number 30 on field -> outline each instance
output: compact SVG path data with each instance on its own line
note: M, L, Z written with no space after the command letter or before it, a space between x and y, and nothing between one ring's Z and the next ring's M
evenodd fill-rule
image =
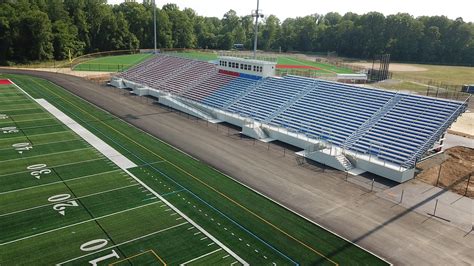
M34 164L36 165L31 165L27 167L27 170L31 170L31 176L35 177L36 179L40 179L42 175L50 174L51 172L51 170L47 168L47 165L45 164Z
M81 251L88 252L98 251L99 250L104 247L109 243L106 239L94 239L96 240L92 240L85 243L80 246ZM120 258L120 257L115 250L110 250L112 251L108 254L95 259L89 261L90 264L94 266L98 265L98 263L106 260L112 258Z

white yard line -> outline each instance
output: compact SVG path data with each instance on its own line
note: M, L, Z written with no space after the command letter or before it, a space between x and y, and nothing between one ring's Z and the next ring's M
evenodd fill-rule
M71 163L48 166L51 168L55 168L60 167L67 166L84 163L90 162L104 160L105 162L106 158L95 158L97 159L93 159L81 161ZM0 177L1 177L18 174L25 173L29 173L32 171L30 170L28 171L21 171L12 173L4 174L0 175Z
M27 156L15 159L5 160L1 161L0 163L9 162L13 161L29 159L33 158L49 156L49 155L53 155L64 154L74 152L86 150L90 150L94 149L91 147L87 147L89 148L83 148L71 150L59 152L51 153L47 153L39 155L31 156Z
M130 168L137 167L137 165L121 154L116 150L78 123L51 104L47 101L43 99L34 99L38 103L49 112L69 128L81 137L106 157L112 161L118 166L124 170Z
M14 120L15 123L27 122L31 122L45 120L52 120L56 121L56 119L54 117L50 116L46 118L33 119L25 120ZM6 122L10 122L10 123L14 121L6 121L5 123L6 125Z
M47 113L42 110L40 112L36 113L26 114L10 115L8 116L16 118L19 117L26 116L37 115L41 114L43 115L47 115L47 116L52 118L53 116L50 115L52 114Z
M151 203L124 210L117 212L109 214L95 218L90 219L80 222L53 229L39 233L32 235L13 240L7 242L1 243L0 242L0 246L3 246L32 238L43 235L53 232L68 228L82 224L98 220L112 216L130 211L141 208L151 205L159 203L161 201L157 201Z
M4 101L0 101L0 104L11 103L16 103L22 101L28 101L28 103L34 103L31 100L26 98L22 97L22 99L12 100ZM25 104L27 104L26 102Z
M35 147L47 145L63 143L75 141L81 140L83 140L79 138L75 138L73 139L65 140L53 142L50 142L38 144L34 144L30 143L33 147ZM13 149L10 145L10 147L0 149L0 151L7 150L9 150L13 151Z
M72 135L72 133L66 130L62 130L64 131L52 132L52 133L34 134L28 135L29 138L40 136L43 136L57 134L63 134L67 132L69 134L76 139L80 139L74 135ZM17 139L19 138L24 139L26 138L23 134L22 136L12 137L7 138L2 140L12 140Z
M200 259L217 252L222 250L222 248L218 248L220 249L217 249L208 253L207 253L195 258L180 264L180 266L183 266L187 264Z
M147 189L157 197L164 203L176 212L196 228L209 238L216 243L224 250L232 256L237 260L244 265L249 265L249 264L221 242L187 216L169 202L163 197L143 182L139 179L133 174L127 170L123 170L128 174L144 187Z
M39 185L29 187L18 189L13 190L4 192L0 192L0 195L2 195L17 192L36 188L41 187L52 185L60 183L66 183L70 181L78 180L95 176L103 174L106 174L114 172L120 171L122 170L116 169L118 170L114 170L103 172L90 175L83 176L70 179L53 182Z
M161 230L148 234L129 240L112 246L102 249L98 250L94 252L90 253L64 261L56 264L57 266L74 261L91 255L105 251L112 248L127 244L144 238L163 232L179 227L183 225L188 224L188 222L184 222Z
M89 197L99 195L104 194L115 191L124 189L135 186L137 186L140 184L134 184L130 185L117 188L99 192L94 193L87 195L82 196L74 198L70 198L66 200L56 202L38 206L33 207L12 212L4 214L0 214L0 217L2 217L10 215L28 211L44 207L51 206L55 205L55 204L72 200L75 200Z
M28 110L41 109L38 107L34 107L36 108L22 108L12 109L4 110L0 110L0 113L14 111L19 111Z

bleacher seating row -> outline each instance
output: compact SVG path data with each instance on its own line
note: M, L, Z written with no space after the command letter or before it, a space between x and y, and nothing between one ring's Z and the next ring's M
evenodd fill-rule
M301 133L313 138L324 139L334 144L356 152L375 155L379 158L399 165L410 166L429 148L466 107L463 103L426 97L358 87L350 85L295 76L275 77L263 79L219 71L215 65L204 62L164 55L157 56L119 75L119 77L192 100L211 107L220 109L274 125L278 125L292 131Z

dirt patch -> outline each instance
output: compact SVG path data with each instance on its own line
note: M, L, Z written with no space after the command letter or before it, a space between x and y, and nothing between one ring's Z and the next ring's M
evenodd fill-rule
M450 133L470 138L474 139L474 112L466 112L461 115L451 127L449 130L449 134Z
M416 72L427 71L428 69L414 65L397 63L390 63L389 70L389 71L396 72ZM360 66L366 68L372 68L372 63L368 62L358 62L354 63L347 63L350 65Z
M474 199L474 177L468 178L474 174L474 149L470 148L457 146L457 147L450 148L442 153L424 161L416 166L422 170L415 178L429 184L443 188L447 188L455 193L469 197Z

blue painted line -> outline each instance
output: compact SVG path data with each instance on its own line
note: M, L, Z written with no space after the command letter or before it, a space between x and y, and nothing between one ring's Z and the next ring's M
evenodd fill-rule
M240 224L217 209L183 186L166 174L152 165L148 165L153 169L174 183L178 186L182 188L183 191L187 191L197 199L206 205L220 214L243 230L251 235L268 247L276 252L296 265L300 265L298 263L280 251L264 240L257 236ZM121 144L95 127L90 124L86 122L75 114L71 112L66 108L62 105L57 102L54 103L59 106L82 122L88 125L106 138L113 142L145 164L148 163L130 151Z
M174 191L169 193L161 194L160 196L164 197L170 195L175 194L186 190L184 189L180 189L182 190Z

